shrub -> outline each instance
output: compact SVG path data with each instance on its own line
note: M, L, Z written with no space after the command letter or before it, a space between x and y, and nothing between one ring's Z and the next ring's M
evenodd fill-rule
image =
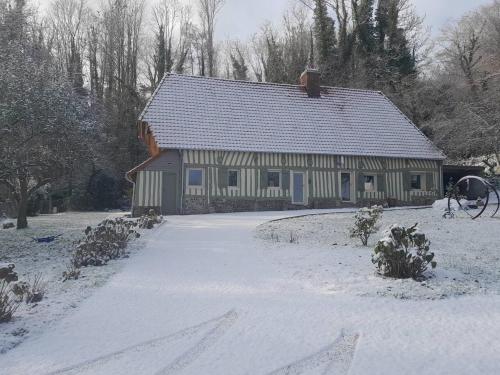
M423 233L419 232L416 223L413 227L407 228L397 225L391 226L385 234L385 237L378 241L372 257L372 262L377 265L379 273L385 276L397 278L412 278L417 280L422 278L430 263L432 268L435 268L437 264L434 260L434 253L430 252L430 242Z
M358 211L355 216L355 222L353 228L351 228L350 233L351 238L359 238L364 246L367 246L368 240L371 234L376 233L378 229L376 225L379 219L383 212L383 206L374 206L370 208L363 208Z
M79 277L81 272L79 268L75 266L74 262L73 261L68 264L67 265L66 271L63 272L63 282L69 280L77 280Z
M85 237L77 243L77 248L73 255L71 263L74 268L78 268L88 266L99 266L104 265L110 260L119 258L124 256L127 243L130 239L140 237L140 235L135 229L139 223L132 221L118 218L113 220L109 219L102 222L95 228L87 227L85 231Z
M150 209L147 215L144 215L139 218L138 221L139 228L144 229L153 229L156 224L158 224L162 223L163 219L162 215L157 215L155 211L156 210Z
M28 293L30 289L30 285L28 282L24 281L18 281L14 283L12 283L11 287L12 293L16 296L19 301L22 301L27 293Z
M47 290L47 282L43 278L43 273L38 273L33 277L33 281L29 284L28 283L29 287L25 294L26 303L36 303L41 301L44 297Z
M18 280L18 276L14 269L15 268L14 264L1 263L0 266L0 323L7 322L11 320L15 312L19 307L22 300L20 301L13 292L12 289L11 283Z

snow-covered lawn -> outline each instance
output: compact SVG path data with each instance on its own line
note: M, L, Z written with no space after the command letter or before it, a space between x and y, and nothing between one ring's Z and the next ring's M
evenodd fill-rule
M444 220L433 210L385 212L383 223L413 224L418 221L433 242L439 267L426 285L410 281L385 280L375 275L370 259L370 248L359 247L345 234L353 214L337 214L265 223L271 220L305 212L220 214L168 218L167 222L146 238L144 248L123 262L124 267L101 288L43 334L32 337L0 358L0 367L7 374L194 374L333 374L337 375L384 374L500 374L500 298L498 291L499 220L486 218L476 222L462 219ZM288 243L290 229L295 231L299 243ZM279 236L280 242L270 241L271 230Z
M40 303L34 304L22 304L17 312L13 321L0 325L0 353L5 352L29 337L38 335L44 330L48 329L70 310L75 308L78 303L90 295L95 288L101 286L114 273L120 268L120 261L111 262L105 267L95 268L91 267L82 269L82 276L79 280L62 282L62 274L69 262L71 254L75 247L74 242L82 238L84 229L88 226L94 226L105 219L125 215L121 213L96 212L87 213L62 213L54 215L43 215L29 219L29 229L19 231L14 229L4 230L0 229L0 262L7 263L14 263L20 280L32 280L36 274L42 274L43 280L47 282L47 292L44 299ZM45 237L62 234L57 240L51 243L36 243L33 238Z
M340 293L363 296L393 296L398 298L421 299L435 299L453 296L500 293L500 218L491 218L486 216L474 221L464 213L457 213L456 219L444 219L440 217L440 212L432 209L420 209L418 210L397 210L384 212L380 221L380 232L371 236L368 247L362 247L360 240L350 238L348 233L353 221L353 214L345 213L311 216L282 220L261 225L258 229L258 236L272 245L273 251L269 254L288 271L293 279L310 282L316 288L321 288L326 293ZM429 279L421 283L410 280L396 280L384 278L376 275L374 266L371 261L372 250L386 228L393 224L400 224L408 227L418 223L421 230L431 240L431 251L435 252L438 268L428 273ZM290 247L291 238L295 245Z

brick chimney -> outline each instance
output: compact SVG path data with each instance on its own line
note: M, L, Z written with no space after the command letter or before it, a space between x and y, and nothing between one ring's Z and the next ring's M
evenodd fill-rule
M317 98L321 97L320 76L319 70L312 68L308 68L300 75L300 83L305 89L307 93L310 98Z

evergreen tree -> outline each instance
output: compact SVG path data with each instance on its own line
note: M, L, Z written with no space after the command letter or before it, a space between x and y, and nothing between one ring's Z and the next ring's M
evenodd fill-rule
M376 60L374 55L375 47L375 28L373 20L374 0L352 0L352 10L355 29L356 47L356 62L355 69L366 87L370 88L374 88L375 72L373 68Z
M163 25L159 25L159 31L157 37L157 55L155 55L157 76L156 77L156 84L159 84L163 77L165 73L166 65L166 51L165 44L164 29Z
M385 49L385 41L388 27L389 9L389 4L390 0L379 0L378 5L376 12L375 23L375 34L377 42L377 46L379 51L379 53L383 53Z
M335 21L329 16L326 0L315 0L314 15L314 30L318 63L322 76L323 82L327 84L333 84L335 68L334 70L337 41L335 31Z
M387 26L388 32L388 45L386 53L389 59L388 64L389 69L400 78L411 74L415 73L415 58L408 45L404 30L399 25L400 20L399 7L400 0L392 0L389 5Z
M265 78L267 82L283 83L286 82L287 78L283 56L283 47L270 30L266 38L267 60L265 61L264 68Z
M375 29L373 20L374 0L352 0L353 16L355 24L356 35L358 43L358 51L360 51L364 57L372 54L375 48Z
M244 80L244 81L248 80L248 67L246 64L244 56L239 48L235 48L235 53L230 52L230 57L233 70L233 78L236 80Z

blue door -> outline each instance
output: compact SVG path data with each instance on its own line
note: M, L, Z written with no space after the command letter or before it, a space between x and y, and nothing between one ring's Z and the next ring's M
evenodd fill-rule
M351 174L349 173L342 173L341 176L341 192L342 200L345 201L351 201Z
M302 172L293 172L293 192L292 203L297 204L303 204L305 203L304 198L304 173Z

